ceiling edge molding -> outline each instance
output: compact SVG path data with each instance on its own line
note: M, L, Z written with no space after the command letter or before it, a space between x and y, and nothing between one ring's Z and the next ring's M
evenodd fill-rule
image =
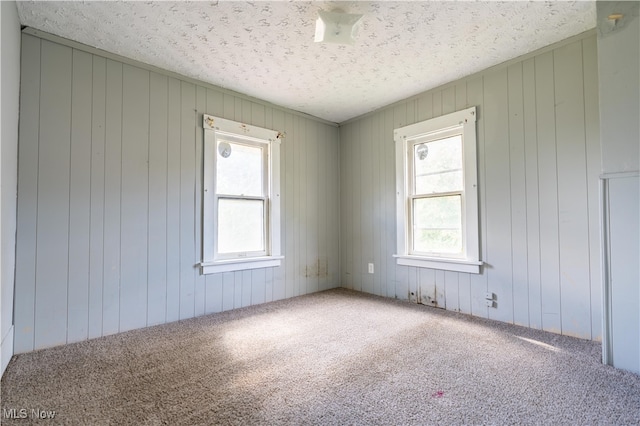
M387 105L361 115L352 118L338 124L339 127L352 123L408 102L414 101L427 94L432 92L444 90L448 88L467 81L472 80L486 73L508 67L514 64L548 52L572 43L597 35L597 29L593 28L582 33L578 34L544 47L485 69L467 76L424 91L420 93L393 103Z
M332 122L306 113L294 110L237 92L189 77L132 59L62 37L58 36L27 26L22 31L22 33L46 40L75 49L140 68L163 75L210 89L242 99L247 100L268 107L334 127L339 127L339 123Z

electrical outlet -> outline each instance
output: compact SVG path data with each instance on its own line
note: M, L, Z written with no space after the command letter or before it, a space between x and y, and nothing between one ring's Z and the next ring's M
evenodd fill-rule
M372 263L368 263L368 272L369 274L373 274L374 272L374 264Z

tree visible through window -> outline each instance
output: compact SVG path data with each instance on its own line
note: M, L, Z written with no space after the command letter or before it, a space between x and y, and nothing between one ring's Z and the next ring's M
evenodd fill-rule
M412 209L413 242L412 253L441 253L462 254L463 249L462 240L462 195L464 191L463 184L462 151L462 138L460 134L447 138L413 144L413 192Z
M476 165L475 107L466 110L418 123L395 130L398 198L397 207L398 252L396 256L399 264L479 273L478 244Z

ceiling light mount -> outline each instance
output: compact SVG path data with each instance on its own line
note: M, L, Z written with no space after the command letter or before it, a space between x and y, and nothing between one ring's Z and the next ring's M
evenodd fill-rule
M319 10L319 16L316 22L315 42L320 42L351 45L355 42L355 38L359 28L359 23L363 15L361 14L348 14L339 9L335 9L330 12Z

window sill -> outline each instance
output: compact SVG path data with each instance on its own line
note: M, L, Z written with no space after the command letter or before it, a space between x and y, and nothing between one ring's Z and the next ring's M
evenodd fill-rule
M208 274L237 271L280 266L284 256L266 256L262 257L235 259L200 263L201 273L202 275Z
M480 274L480 268L484 262L478 261L459 259L442 258L414 256L406 255L394 255L398 265L410 266L435 269L469 273L476 274Z

